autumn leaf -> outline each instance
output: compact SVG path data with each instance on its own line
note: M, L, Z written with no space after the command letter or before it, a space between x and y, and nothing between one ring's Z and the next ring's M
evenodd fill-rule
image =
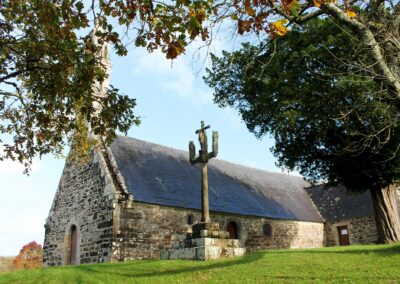
M203 21L206 19L206 15L204 10L203 9L199 9L197 12L196 16L198 19L198 20L202 22Z
M179 41L175 41L175 42L170 43L167 50L166 58L169 59L174 59L185 51L184 45Z
M253 16L255 15L255 11L251 6L250 0L245 0L245 11L249 16Z
M288 28L284 25L289 22L288 21L287 19L283 19L279 20L269 24L270 27L273 34L275 34L279 36L283 36L287 34L288 30Z
M313 0L313 2L314 6L319 8L323 3L323 1L317 0Z
M290 11L294 8L299 5L297 0L281 0L282 6L285 11Z
M346 11L346 15L351 18L355 18L357 15L354 11L349 8L347 8Z
M209 33L208 29L206 29L201 33L201 37L204 42L205 40L206 42L207 38L209 38Z
M245 32L249 32L251 28L251 22L246 20L244 21L239 19L238 22L238 32L239 34L243 34Z
M178 53L176 47L172 45L170 45L167 50L166 57L168 59L175 59L178 55Z
M246 6L245 9L246 13L250 16L254 16L256 12L255 11L251 6Z
M238 33L242 35L244 32L244 21L243 21L239 19L238 22Z
M314 6L319 8L320 6L324 4L331 3L337 4L338 1L336 0L313 0L313 2Z

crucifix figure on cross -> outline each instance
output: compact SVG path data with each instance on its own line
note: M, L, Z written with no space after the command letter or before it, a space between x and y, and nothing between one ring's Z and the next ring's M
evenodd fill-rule
M208 223L210 222L209 211L208 188L208 177L207 166L208 160L217 156L218 152L218 132L213 130L212 137L212 152L208 153L208 147L206 130L210 128L210 125L205 126L203 121L201 121L201 128L195 131L198 136L200 145L199 156L195 158L195 146L192 140L189 143L189 160L192 165L198 163L202 164L201 176L202 192L202 217L201 222Z

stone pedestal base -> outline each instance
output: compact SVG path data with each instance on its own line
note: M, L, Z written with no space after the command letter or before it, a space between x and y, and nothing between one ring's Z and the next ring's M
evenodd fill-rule
M240 246L239 240L235 239L229 239L229 233L224 231L219 231L219 224L213 223L198 223L193 226L193 232L188 234L185 240L175 244L170 250L161 252L161 259L177 259L200 260L208 260L228 257L243 256L246 250Z

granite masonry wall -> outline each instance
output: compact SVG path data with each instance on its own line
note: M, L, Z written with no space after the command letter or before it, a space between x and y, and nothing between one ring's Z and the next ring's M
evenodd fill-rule
M161 251L171 248L173 244L184 239L186 234L191 232L191 225L187 223L190 217L193 223L199 222L201 218L200 211L135 202L130 202L118 209L119 221L118 238L114 239L112 261L119 261L135 259L144 259L159 258ZM259 249L272 248L310 248L323 246L324 232L323 223L317 223L296 221L280 220L257 217L253 217L238 215L232 215L210 212L211 221L219 224L221 229L226 229L230 222L235 222L238 227L240 245L246 248L248 252Z
M337 227L340 226L347 226L349 234L349 239L350 245L357 244L361 244L376 243L378 238L375 220L374 216L367 216L363 217L359 217L351 219L330 222L326 222L325 227L325 233L326 237L325 244L327 246L339 246L339 239Z
M90 162L78 164L67 161L48 217L45 226L45 233L43 263L44 266L51 266L69 264L70 260L71 244L71 230L74 225L77 229L77 241L76 264L110 261L113 227L113 203L114 197L112 181L108 172L105 161L101 153L96 150L92 155Z

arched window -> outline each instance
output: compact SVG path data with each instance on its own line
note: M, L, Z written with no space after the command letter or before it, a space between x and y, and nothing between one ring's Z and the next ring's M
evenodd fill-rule
M267 239L271 239L272 237L272 228L271 224L267 223L266 222L263 226L263 230L264 238Z
M228 230L229 234L230 239L238 239L239 234L238 233L238 227L236 223L236 222L231 221L233 222L230 222L227 227L227 232Z
M77 228L74 224L71 228L70 245L70 251L69 260L69 264L77 264L77 250L78 246Z
M187 216L187 223L188 225L192 225L194 223L194 219L193 214L192 216L191 214Z

